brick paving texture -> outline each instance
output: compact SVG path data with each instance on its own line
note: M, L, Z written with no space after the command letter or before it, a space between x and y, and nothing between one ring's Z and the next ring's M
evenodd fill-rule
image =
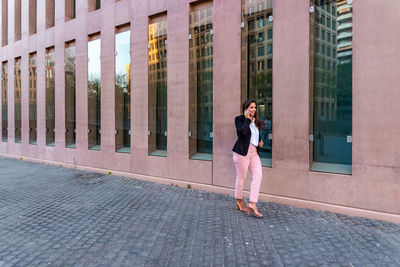
M264 220L256 219L234 209L234 199L231 195L216 194L184 188L147 182L126 178L4 158L0 158L0 266L235 266L400 266L400 225L391 223L293 207L269 202L259 202L259 209L264 215Z

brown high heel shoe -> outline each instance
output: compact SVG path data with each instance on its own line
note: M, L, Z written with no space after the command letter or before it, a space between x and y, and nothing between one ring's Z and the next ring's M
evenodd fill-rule
M257 208L256 203L252 202L249 202L247 206L248 212L249 210L248 215L250 215L250 214L256 218L262 219L263 217L264 216L260 213L259 213Z
M248 213L248 211L244 204L243 200L241 199L236 199L236 210L237 210Z

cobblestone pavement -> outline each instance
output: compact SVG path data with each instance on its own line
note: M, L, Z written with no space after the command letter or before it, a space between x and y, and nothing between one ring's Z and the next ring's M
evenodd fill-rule
M292 207L273 203L259 203L259 208L265 218L261 220L249 217L245 214L234 210L234 200L232 196L210 193L109 175L98 174L4 158L0 158L0 266L142 266L400 266L400 225L384 222Z

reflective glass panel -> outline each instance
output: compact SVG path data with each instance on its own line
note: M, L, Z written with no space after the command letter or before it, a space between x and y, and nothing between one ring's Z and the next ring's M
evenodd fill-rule
M191 158L196 159L212 160L213 116L213 9L212 2L205 2L198 5L193 5L190 13L189 38L189 132L189 152Z
M7 91L8 85L8 76L7 78L8 70L8 63L3 61L2 66L2 141L4 142L8 141L8 89Z
M37 70L36 53L33 53L29 55L29 143L32 144L37 144Z
M15 58L14 65L14 111L15 133L15 142L19 143L20 141L21 143L21 58Z
M75 73L76 69L75 64L76 53L75 42L71 42L66 44L64 56L65 56L65 69L64 67L65 75L65 135L66 147L74 148L76 140L76 94Z
M54 146L55 138L55 78L54 59L55 61L54 54L54 47L46 49L46 55L45 57L46 61L45 65L46 89L46 145L50 146Z
M241 71L242 75L241 84L241 92L242 102L248 98L256 100L257 104L257 117L262 123L260 134L260 138L264 143L263 147L259 150L261 159L263 166L272 166L272 80L273 66L272 62L273 58L273 0L256 0L252 1L246 0L242 0L242 22L243 22L241 42L242 49L241 60ZM254 27L254 21L257 21L257 27Z
M101 95L101 61L100 57L101 53L101 43L100 39L93 39L88 42L88 148L94 150L100 150L101 138Z
M148 123L149 131L149 155L166 156L167 152L167 23L166 16L161 18L157 18L158 21L150 24L148 28L149 39L148 50L148 60L149 72L148 83L149 119Z
M115 34L115 107L115 137L116 151L128 153L130 152L130 133L131 115L130 96L131 98L130 89L130 30L128 30Z
M312 18L314 33L311 37L313 46L321 45L322 49L311 49L314 63L313 70L314 77L313 82L313 161L320 163L352 165L352 146L351 142L352 128L352 44L353 26L352 19L353 7L349 1L312 1L311 4L315 6L315 11ZM323 38L315 33L318 28L326 32L328 38Z

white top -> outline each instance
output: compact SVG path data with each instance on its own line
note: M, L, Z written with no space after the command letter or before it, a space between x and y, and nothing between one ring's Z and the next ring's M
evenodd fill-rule
M253 119L253 120L250 124L251 135L250 144L255 146L258 147L259 141L259 131L255 124L255 119Z

